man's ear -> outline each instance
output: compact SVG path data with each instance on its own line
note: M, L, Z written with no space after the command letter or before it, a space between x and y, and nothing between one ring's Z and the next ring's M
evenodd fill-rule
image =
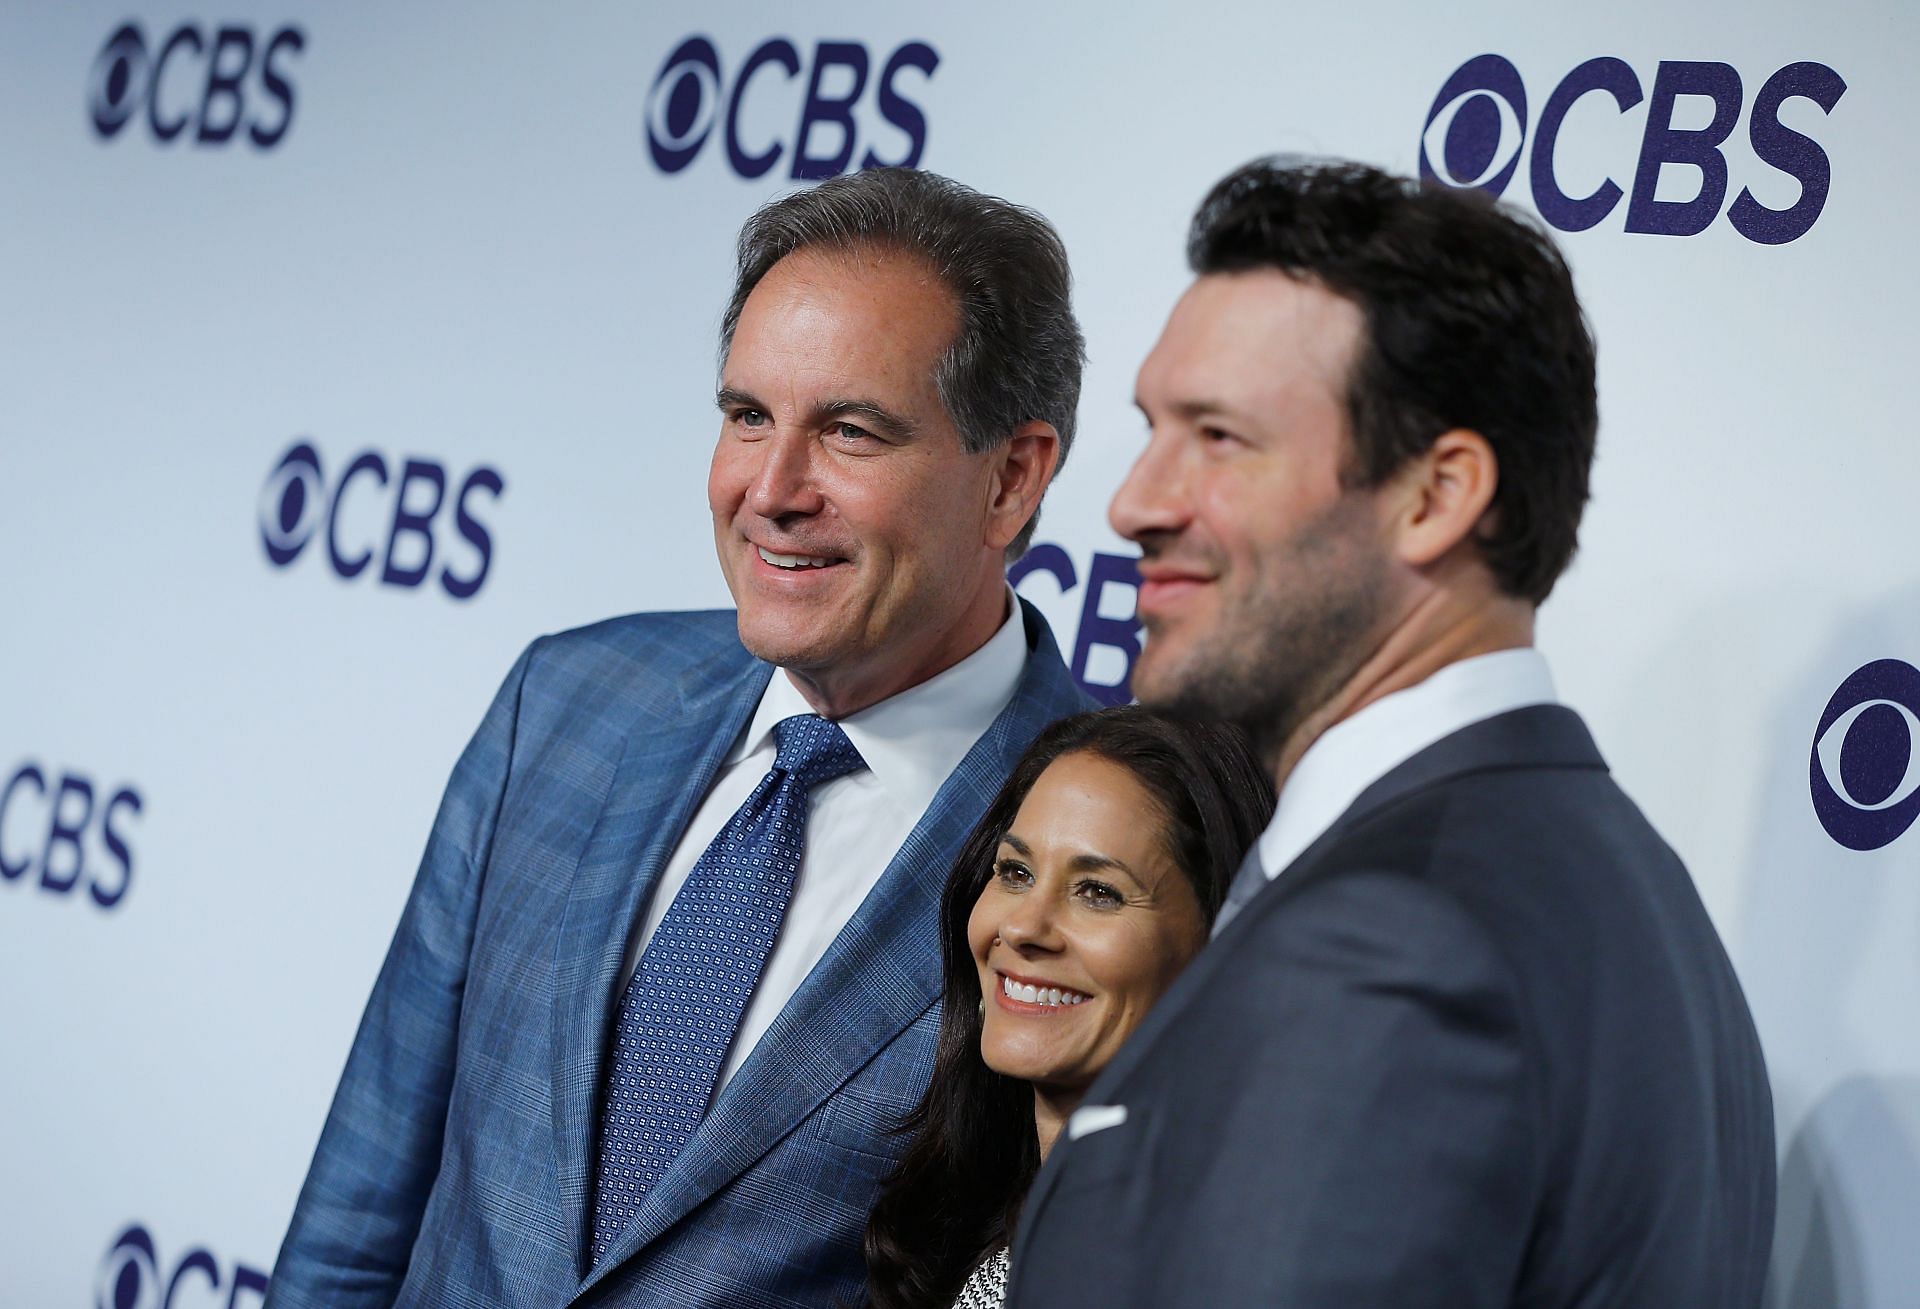
M1396 506L1393 534L1395 552L1404 563L1417 568L1433 564L1460 545L1478 536L1482 522L1490 510L1498 482L1498 462L1488 440L1470 429L1451 429L1438 436L1424 454L1412 460L1391 479Z
M1016 429L1008 440L989 452L992 462L987 491L987 520L983 544L990 549L1002 552L1011 544L1035 512L1059 462L1060 438L1052 424L1032 419Z

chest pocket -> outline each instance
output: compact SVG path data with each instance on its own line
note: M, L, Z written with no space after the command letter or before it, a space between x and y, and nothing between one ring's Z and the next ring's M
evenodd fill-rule
M1129 1108L1125 1121L1115 1126L1093 1132L1077 1140L1063 1140L1057 1148L1064 1151L1055 1194L1066 1195L1089 1189L1110 1190L1125 1183L1130 1176L1151 1171L1143 1166L1143 1159L1154 1141L1153 1119L1149 1110L1137 1106Z
M939 1035L939 1010L937 1001L857 1075L823 1105L815 1116L815 1133L833 1146L857 1153L882 1165L892 1165L904 1152L910 1138L900 1130L906 1116L918 1102L930 1079Z

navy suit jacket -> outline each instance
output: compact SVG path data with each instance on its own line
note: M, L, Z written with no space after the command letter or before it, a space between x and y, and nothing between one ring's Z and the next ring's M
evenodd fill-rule
M859 1300L864 1277L860 1238L878 1185L905 1145L888 1128L921 1094L933 1064L940 983L938 901L953 856L1023 749L1043 725L1090 703L1069 677L1043 619L1024 608L1029 655L1014 697L946 782L875 888L719 1096L690 1142L599 1266L587 1271L594 1122L624 949L665 863L773 673L740 646L732 612L632 616L536 641L518 660L453 774L407 906L368 1005L277 1263L267 1301L274 1309L410 1306L822 1306Z
M1775 1148L1766 1070L1742 992L1685 868L1615 784L1577 715L1562 707L1517 709L1466 728L1418 754L1368 789L1323 837L1254 897L1178 980L1090 1090L1082 1106L1120 1106L1082 1118L1112 1124L1060 1143L1035 1183L1013 1251L1012 1309L1269 1306L1297 1309L1601 1309L1750 1309L1758 1303L1772 1234Z

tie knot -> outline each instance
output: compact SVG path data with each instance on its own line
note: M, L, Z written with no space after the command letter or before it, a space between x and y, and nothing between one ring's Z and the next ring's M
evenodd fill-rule
M814 714L800 714L781 720L773 729L777 750L774 768L789 773L804 791L823 783L862 769L867 765L839 725Z

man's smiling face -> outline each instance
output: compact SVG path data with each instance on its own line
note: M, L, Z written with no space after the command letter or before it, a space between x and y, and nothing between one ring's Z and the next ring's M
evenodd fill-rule
M719 559L739 612L740 639L754 654L795 673L803 685L831 688L838 713L850 712L932 676L978 647L1005 612L999 548L989 538L994 458L968 452L939 395L934 372L961 325L954 295L924 263L892 252L801 250L781 260L760 281L743 306L721 381L722 431L712 460L708 487Z
M1133 671L1132 687L1141 702L1242 721L1269 747L1274 730L1318 706L1355 669L1376 638L1392 593L1380 495L1345 485L1341 470L1351 457L1346 382L1365 330L1361 310L1349 300L1274 269L1200 277L1184 295L1139 374L1136 396L1152 430L1147 445L1112 502L1109 522L1143 549L1138 605L1149 639Z

